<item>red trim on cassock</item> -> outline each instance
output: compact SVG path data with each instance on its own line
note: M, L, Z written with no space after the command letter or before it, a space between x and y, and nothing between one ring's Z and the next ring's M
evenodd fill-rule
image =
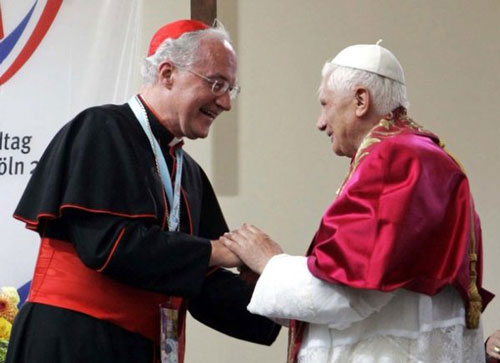
M82 210L88 212L95 213L108 214L122 217L133 218L150 218L157 219L157 216L154 214L130 214L115 212L108 210L94 209L81 206L73 204L65 204L60 206L58 214L50 213L39 213L36 218L36 220L32 220L24 218L16 214L13 215L14 218L19 220L27 224L27 229L36 229L40 222L40 219L44 218L49 219L56 219L60 217L64 209L75 209Z
M192 219L190 211L190 207L184 190L182 186L181 187L181 193L183 197L185 204L189 222L189 234L192 235L193 235L193 226Z
M175 183L176 170L177 166L177 160L175 156L175 151L173 147L170 147L168 152L173 162L172 166L172 170L170 174L171 184Z
M118 237L114 244L110 253L106 261L102 267L97 270L97 272L101 272L106 268L110 261L118 245L122 238L125 231L125 228L123 228L120 232Z
M168 220L169 209L167 201L165 187L164 189L163 183L161 183L162 193L162 198L164 206L164 214L162 220L162 230L165 230L166 226L167 226Z

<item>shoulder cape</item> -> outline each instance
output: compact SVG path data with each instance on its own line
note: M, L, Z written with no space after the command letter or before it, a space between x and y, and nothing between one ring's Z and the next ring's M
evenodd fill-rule
M147 218L160 219L164 208L156 202L162 200L162 188L159 179L155 177L153 156L147 138L134 116L128 105L106 105L85 110L64 126L55 136L43 154L30 180L15 212L14 217L26 222L28 228L40 231L43 221L58 218L66 208L70 208L135 218Z
M326 281L343 284L356 288L389 291L401 288L432 295L448 284L455 286L462 295L465 301L469 302L470 260L469 252L470 236L471 196L467 178L456 161L445 152L436 136L422 129L403 114L400 118L384 119L364 140L351 165L351 170L337 198L326 211L308 252L308 266L313 275ZM483 300L483 309L493 296L481 287L482 257L481 234L478 216L474 211L476 248L478 277L476 283Z

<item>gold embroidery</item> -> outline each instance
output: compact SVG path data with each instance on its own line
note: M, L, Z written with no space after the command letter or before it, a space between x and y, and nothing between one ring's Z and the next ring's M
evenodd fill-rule
M388 130L390 129L390 127L394 124L390 121L392 120L385 119L382 119L379 123L379 125L383 127Z
M433 137L441 146L441 143L437 137L407 116L406 111L402 108L398 108L388 114L377 123L363 139L354 157L350 167L348 173L343 182L336 192L337 196L341 193L345 185L351 177L359 165L362 159L369 154L371 150L371 146L387 138L395 136L409 130L418 133Z

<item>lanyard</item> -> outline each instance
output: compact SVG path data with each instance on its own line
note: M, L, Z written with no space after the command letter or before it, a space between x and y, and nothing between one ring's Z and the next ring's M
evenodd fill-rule
M139 100L137 96L134 96L128 103L144 131L149 140L155 159L157 171L163 183L171 209L168 220L168 227L169 231L176 231L179 229L180 221L180 197L181 181L183 158L183 151L180 147L175 151L176 163L176 172L174 188L172 188L172 183L169 170L162 152L157 140L154 138L148 117L145 109L143 105Z

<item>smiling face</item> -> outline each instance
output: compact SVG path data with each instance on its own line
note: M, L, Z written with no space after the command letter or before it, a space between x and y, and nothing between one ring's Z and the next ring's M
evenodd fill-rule
M326 84L327 78L323 78L319 99L321 106L321 112L316 125L319 130L324 132L330 137L334 153L340 156L346 156L351 157L355 155L357 148L354 144L355 135L354 130L355 119L354 97L330 90Z
M172 75L173 81L170 96L172 100L172 117L167 128L177 137L186 137L190 139L204 138L208 135L211 124L220 113L231 110L231 101L229 91L219 96L214 95L211 90L212 84L203 78L184 69L174 68ZM208 38L202 40L198 49L200 61L191 68L191 70L205 77L215 80L226 80L230 85L234 85L236 80L236 59L234 51L229 43L216 39Z
M321 106L321 112L316 125L319 130L324 132L330 137L334 153L340 156L354 157L363 139L374 125L378 122L378 116L374 116L371 110L371 104L369 92L366 88L360 86L351 91L342 92L338 91L332 91L327 84L329 74L323 78L320 90L319 99Z

